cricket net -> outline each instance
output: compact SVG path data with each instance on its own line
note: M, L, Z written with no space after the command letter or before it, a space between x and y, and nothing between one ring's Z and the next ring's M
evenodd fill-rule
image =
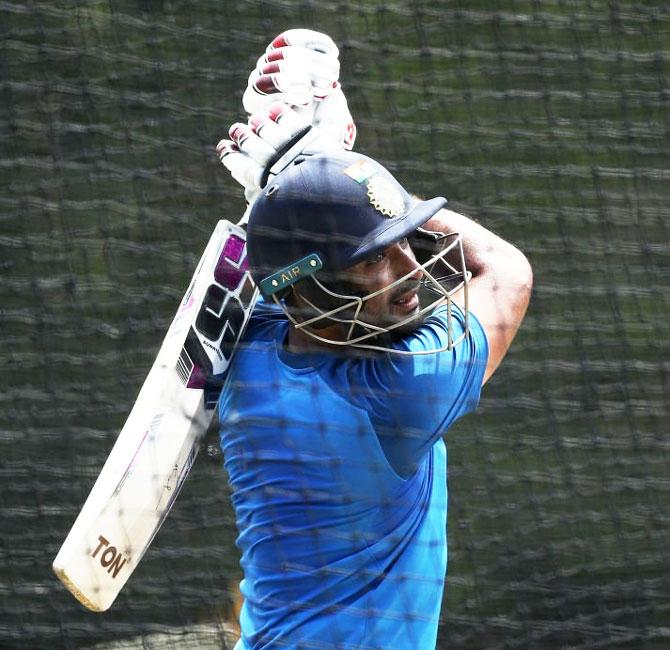
M0 646L8 648L157 647L233 647L240 573L235 526L216 428L211 428L182 494L138 569L109 613L92 615L77 604L51 574L50 564L91 488L145 377L210 232L220 217L236 222L244 207L240 190L217 161L213 146L242 114L241 97L250 69L271 37L290 26L305 26L328 32L341 48L343 86L360 133L356 148L385 163L414 193L447 196L453 209L475 217L528 254L535 271L535 288L527 319L504 364L484 391L479 410L449 430L449 569L438 640L440 648L662 648L670 643L670 539L668 462L670 213L668 51L670 13L665 2L488 1L264 2L1 0L0 5L0 320L5 378L0 411L0 520Z

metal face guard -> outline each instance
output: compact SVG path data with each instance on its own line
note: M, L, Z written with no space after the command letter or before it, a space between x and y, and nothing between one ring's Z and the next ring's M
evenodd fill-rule
M408 273L387 286L362 297L333 292L315 276L311 276L308 281L314 281L322 292L344 302L336 308L325 311L306 299L307 304L318 314L299 322L289 311L283 301L273 296L274 302L279 305L295 328L301 330L315 340L334 346L350 346L355 348L393 353L403 355L432 354L450 350L467 336L469 329L468 306L468 284L471 276L466 269L461 236L458 232L433 238L434 252L427 260ZM365 302L400 285L416 273L417 268L422 270L421 288L432 300L409 317L386 327L367 322L360 317ZM429 313L442 304L447 304L448 344L442 348L417 352L399 350L387 345L376 344L373 339L381 334L389 333ZM463 334L454 341L451 307L454 295L463 288L465 326ZM324 318L348 326L344 340L328 339L316 333L310 326L317 326ZM447 261L445 256L457 250L458 268Z

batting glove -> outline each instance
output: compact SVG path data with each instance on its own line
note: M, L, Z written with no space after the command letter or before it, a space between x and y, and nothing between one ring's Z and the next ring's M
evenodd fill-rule
M248 85L243 97L244 108L250 115L266 109L271 103L279 101L289 104L299 113L306 116L312 124L335 139L346 149L352 150L356 136L356 128L339 81L339 50L331 38L325 34L306 29L293 29L282 33L271 42L266 51L258 60L255 68L249 77Z
M329 135L314 127L306 117L291 108L288 104L275 102L266 109L250 116L247 124L237 122L229 128L229 139L220 140L216 149L222 164L228 169L235 180L243 186L247 202L250 206L264 187L300 154L320 152L331 150L341 150L341 144Z

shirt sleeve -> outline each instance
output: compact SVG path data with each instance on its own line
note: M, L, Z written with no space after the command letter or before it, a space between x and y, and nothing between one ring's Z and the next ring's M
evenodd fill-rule
M441 306L412 334L394 346L399 349L419 353L410 356L393 354L366 362L365 379L365 405L388 460L399 474L405 476L411 474L434 444L458 418L477 407L488 358L488 343L482 326L472 313L468 314L469 331L466 337L449 351L425 354L420 353L448 346L448 329L447 306ZM452 304L452 334L455 341L465 332L465 317L461 309Z

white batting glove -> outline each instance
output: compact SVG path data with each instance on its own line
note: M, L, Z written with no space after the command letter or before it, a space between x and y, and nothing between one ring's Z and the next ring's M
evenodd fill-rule
M313 127L307 118L291 108L288 104L275 102L266 109L250 116L247 124L237 122L229 128L229 139L224 139L219 142L216 149L222 163L230 172L234 179L244 187L246 201L251 205L266 185L301 153L310 153L341 149L341 144L328 135Z
M265 52L258 60L255 68L250 74L247 88L244 94L243 103L246 111L251 114L265 108L273 101L283 101L295 107L308 106L314 101L324 100L340 77L339 49L328 35L305 29L293 29L282 33L269 44Z
M356 135L356 127L348 108L347 102L338 80L340 69L338 48L330 37L322 33L306 29L293 29L282 33L271 42L266 51L259 59L249 78L248 85L243 97L244 108L250 115L265 109L273 102L281 101L290 105L298 112L307 116L312 124L335 139L346 149L352 150Z

